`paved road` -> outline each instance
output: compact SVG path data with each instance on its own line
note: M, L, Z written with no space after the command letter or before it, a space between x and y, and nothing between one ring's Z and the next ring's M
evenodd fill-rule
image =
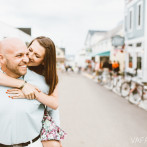
M136 106L129 103L124 99L112 92L108 90L89 79L81 75L74 74L70 73L64 73L60 75L59 93L60 97L60 105L61 125L68 134L67 138L63 142L63 147L147 147L147 112L144 110Z

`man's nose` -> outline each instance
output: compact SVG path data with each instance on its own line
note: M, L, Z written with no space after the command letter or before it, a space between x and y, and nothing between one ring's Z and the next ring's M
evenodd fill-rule
M23 62L28 63L29 62L29 58L26 54L23 59Z

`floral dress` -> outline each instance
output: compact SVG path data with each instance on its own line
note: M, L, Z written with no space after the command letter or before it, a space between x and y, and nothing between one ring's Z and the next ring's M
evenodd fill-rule
M49 117L49 115L46 109L45 108L44 116L42 122L41 138L42 141L53 140L58 140L58 141L62 139L64 139L64 137L66 134L59 126L58 127L54 121L50 115Z

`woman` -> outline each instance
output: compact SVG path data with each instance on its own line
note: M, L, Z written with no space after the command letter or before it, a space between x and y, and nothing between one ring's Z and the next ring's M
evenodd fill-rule
M22 80L16 79L14 79L2 73L0 73L0 85L1 85L18 88L19 89L11 89L7 91L7 94L12 94L14 95L9 97L12 98L19 98L36 99L43 104L53 109L57 109L58 105L58 94L57 90L58 78L56 68L56 55L55 46L52 40L46 37L41 36L36 38L30 43L28 47L29 51L29 69L39 74L44 76L46 82L49 87L49 91L48 95L43 93L38 89L32 85ZM41 135L42 142L44 147L60 147L61 145L60 141L59 140L64 137L64 131L61 130L54 122L50 117L49 122L50 124L54 130L52 131L50 129L50 133L53 132L55 133L59 132L59 134L49 134L50 138L47 138L48 141L43 141L47 139L43 136L43 131L45 131L46 130L42 130Z

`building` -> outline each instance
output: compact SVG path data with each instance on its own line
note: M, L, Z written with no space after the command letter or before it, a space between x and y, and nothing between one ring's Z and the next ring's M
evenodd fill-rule
M31 28L17 28L20 30L31 36L32 34Z
M65 48L62 48L56 47L56 57L57 63L64 63L65 61Z
M147 82L147 40L147 13L146 9L147 7L146 0L125 0L125 40L126 60L125 71L135 75L136 74L143 82Z
M105 34L99 38L99 40L94 46L94 52L95 60L100 63L103 63L104 60L118 61L120 64L120 71L123 72L125 64L124 63L125 58L124 57L124 53L123 49L124 45L124 29L123 22L120 22L116 27L109 31L105 32Z
M32 40L32 37L31 36L16 28L6 24L2 22L0 22L0 39L2 39L8 37L17 37L21 39L27 44Z
M91 60L95 61L99 63L103 63L104 60L118 61L120 64L120 71L123 72L124 70L125 63L124 50L124 26L123 22L120 22L116 27L109 31L103 31L89 30L86 37L85 42L85 48L79 52L78 57L77 56L79 63L80 64L84 65L84 62L87 60Z
M99 40L105 35L106 31L93 30L89 30L86 37L85 42L85 48L86 52L90 53L88 54L92 53L93 53L93 54L97 52L96 45Z
M76 66L79 67L85 68L87 64L86 65L86 60L90 59L89 58L89 57L85 49L82 49L78 51L77 52L75 56L75 61L74 61Z

